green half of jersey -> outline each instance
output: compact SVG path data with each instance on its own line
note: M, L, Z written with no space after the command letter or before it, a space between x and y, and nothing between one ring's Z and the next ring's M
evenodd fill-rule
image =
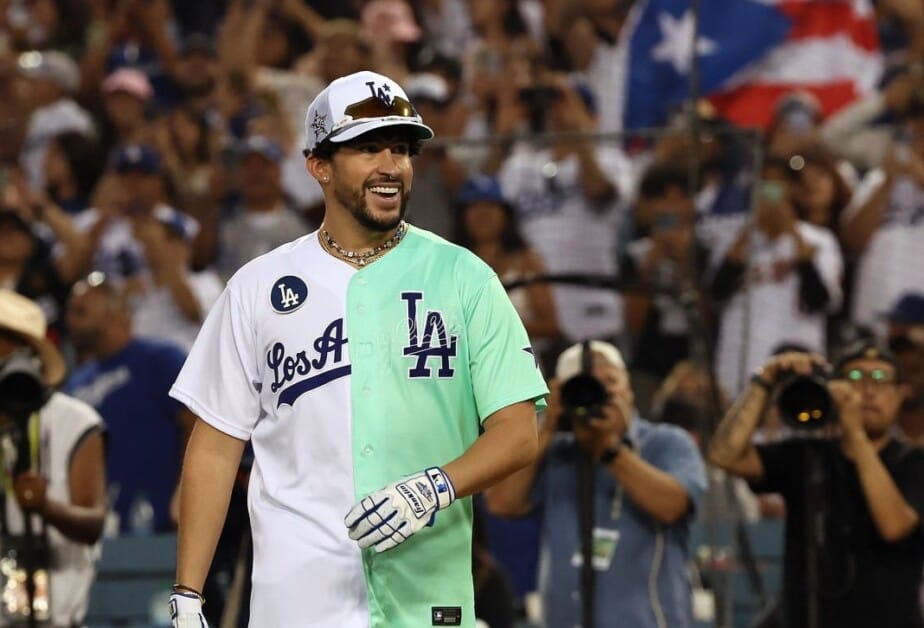
M478 437L482 422L499 409L521 401L534 401L540 410L548 391L521 321L494 272L475 255L413 226L398 248L356 273L348 286L346 319L352 372L352 413L354 476L357 499L397 479L434 465L443 465L461 455ZM381 554L367 549L364 560L372 627L407 628L436 625L474 626L471 560L471 499L465 497L437 515L434 523L395 549ZM440 623L440 608L461 610L461 623Z

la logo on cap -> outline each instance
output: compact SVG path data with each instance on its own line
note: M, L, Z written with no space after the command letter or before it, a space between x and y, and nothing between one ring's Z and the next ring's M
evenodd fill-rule
M365 84L369 87L372 97L377 98L383 102L386 106L392 106L394 97L391 94L391 86L384 82L382 85L377 87L374 81L367 81Z

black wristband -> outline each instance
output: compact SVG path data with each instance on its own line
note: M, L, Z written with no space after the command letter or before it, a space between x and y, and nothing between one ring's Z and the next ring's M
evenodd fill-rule
M601 463L607 466L611 464L621 453L624 447L631 449L633 448L631 440L627 436L623 436L614 446L606 448L600 458Z
M761 371L757 371L751 375L750 382L764 389L767 393L771 392L774 386L772 382L763 377Z

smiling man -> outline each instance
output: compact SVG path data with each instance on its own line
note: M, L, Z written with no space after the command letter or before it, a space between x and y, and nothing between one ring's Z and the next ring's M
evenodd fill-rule
M471 253L403 221L412 182L412 157L432 135L397 83L376 73L361 72L333 81L310 105L306 118L306 169L324 190L325 214L321 228L248 263L234 276L208 318L171 393L200 417L189 443L182 477L177 580L171 602L175 626L203 626L200 593L226 511L229 494L245 442L251 441L255 459L248 493L255 545L250 625L284 628L307 625L353 627L474 626L471 554L471 495L532 462L537 450L535 409L547 392L522 324L494 272Z

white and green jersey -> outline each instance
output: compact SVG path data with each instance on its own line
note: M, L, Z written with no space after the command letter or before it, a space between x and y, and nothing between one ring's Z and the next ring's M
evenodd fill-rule
M470 252L412 226L399 246L360 271L321 250L316 231L250 262L233 277L209 315L171 393L212 426L236 438L252 440L255 460L248 493L255 546L251 625L257 627L415 628L446 625L475 626L471 569L471 502L463 498L436 516L435 523L389 552L361 551L349 537L343 519L358 498L404 476L457 458L478 438L480 423L500 408L525 400L541 402L547 392L524 328L494 272ZM451 619L460 608L461 622Z

